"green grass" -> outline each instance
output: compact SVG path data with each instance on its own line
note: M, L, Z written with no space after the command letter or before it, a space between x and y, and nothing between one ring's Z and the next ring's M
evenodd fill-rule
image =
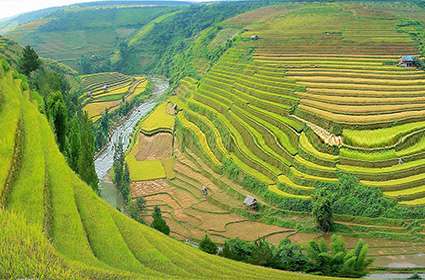
M113 267L120 269L134 272L147 273L147 272L134 256L128 248L113 220L110 214L110 208L102 201L82 182L78 178L74 177L72 184L74 189L76 202L78 206L80 217L86 231L87 236L90 241L90 246L97 258ZM114 247L114 250L109 249Z
M22 136L24 140L23 144L24 146L22 155L20 155L22 163L16 179L14 183L14 187L8 197L8 208L22 214L29 222L42 227L44 219L44 190L46 186L45 162L42 142L43 132L40 126L40 116L35 105L32 104L23 96L23 127Z
M132 181L139 181L152 180L159 179L168 177L160 160L146 160L140 161L136 160L134 156L129 155L126 159L129 167L130 176Z
M52 243L59 252L64 255L73 260L82 262L91 265L101 265L91 250L80 216L77 206L74 200L75 193L72 186L75 175L68 166L65 159L56 145L54 135L49 131L50 127L47 120L43 120L39 128L46 133L43 139L43 144L45 151L46 166L48 174L48 186L50 194L50 204L52 219L50 227L50 236Z
M23 217L12 212L8 211L0 210L0 226L1 230L0 239L0 265L1 277L7 279L22 279L29 276L40 279L88 279L66 265L64 261L55 251L37 225L29 225Z
M0 135L0 197L5 197L4 189L9 172L12 165L14 152L16 132L18 127L20 115L20 99L18 94L5 94L8 92L20 92L11 78L11 73L5 74L4 75L3 70L0 66L0 80L2 87L2 91L0 91L0 129L2 132ZM4 203L1 200L0 203Z
M175 15L179 11L175 11L175 12L168 13L157 17L144 26L133 35L131 37L128 42L129 47L132 47L136 45L142 40L144 36L152 31L155 26L156 25L169 18Z

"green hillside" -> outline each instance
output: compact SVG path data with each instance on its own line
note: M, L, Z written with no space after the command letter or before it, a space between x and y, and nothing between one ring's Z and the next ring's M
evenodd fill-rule
M160 206L164 219L170 228L170 238L116 210L100 197L70 168L55 139L52 121L39 112L39 98L28 89L33 86L17 71L22 47L0 36L0 69L0 256L0 278L106 279L322 279L321 276L280 271L206 254L188 244L200 242L207 234L219 246L237 238L251 242L267 241L268 250L286 238L299 245L305 256L322 251L331 234L319 226L321 215L315 215L318 203L333 215L331 231L340 234L348 249L377 258L373 268L405 267L422 268L425 239L425 5L417 1L374 1L292 2L269 0L265 1L227 1L220 3L174 5L168 2L150 5L123 2L69 6L22 24L6 35L21 43L33 45L40 53L49 70L75 77L75 107L85 109L88 123L101 119L96 125L103 129L102 143L113 142L107 115L133 99L143 102L159 89L152 87L159 73L170 80L171 90L162 97L149 99L150 110L135 127L129 149L114 155L114 165L105 179L124 197L125 213L150 225L156 207ZM336 275L336 268L316 269L326 262L324 253L298 270ZM363 237L371 250L358 249L356 242ZM260 260L240 259L245 262L282 268ZM323 240L316 248L305 246L308 241ZM256 208L244 203L251 196L256 199ZM130 208L141 198L144 210Z
M276 271L244 264L205 254L198 250L167 237L148 227L131 220L111 207L102 200L72 172L56 145L54 137L46 118L40 114L21 81L16 79L15 71L3 64L0 70L0 110L1 148L0 189L2 210L0 210L0 270L2 279L33 277L56 279L170 279L236 279L242 277L249 279L317 279L317 277Z
M118 1L105 5L101 3L97 5L75 5L58 9L46 16L22 22L7 33L8 37L23 45L31 45L38 51L41 56L50 58L67 64L78 70L82 69L79 61L84 57L92 63L98 63L105 68L110 67L109 59L114 49L118 47L120 42L127 39L135 32L151 21L174 10L185 6L168 2L160 3L145 3L141 1L122 3Z

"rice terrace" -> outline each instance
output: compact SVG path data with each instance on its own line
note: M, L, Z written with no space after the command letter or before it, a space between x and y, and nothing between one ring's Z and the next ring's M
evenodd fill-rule
M0 56L0 279L397 279L425 279L425 2L418 0L288 1L284 0L244 1L132 1L62 1L63 7L51 7L38 1L12 12L12 4L0 5Z

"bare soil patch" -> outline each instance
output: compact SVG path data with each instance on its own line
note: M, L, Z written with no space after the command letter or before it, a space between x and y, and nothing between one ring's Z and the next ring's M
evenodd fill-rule
M171 157L172 155L173 136L169 133L158 133L152 136L147 136L140 132L138 144L138 151L136 154L136 158L138 161L147 160L156 160L167 159Z
M160 180L132 182L131 187L131 196L134 198L147 196L163 192L165 192L169 189L167 181L163 179L160 179Z

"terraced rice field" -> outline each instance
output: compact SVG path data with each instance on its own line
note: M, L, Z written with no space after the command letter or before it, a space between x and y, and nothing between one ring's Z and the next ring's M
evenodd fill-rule
M29 93L23 90L20 81L14 79L12 73L0 67L0 127L3 132L0 136L1 147L0 160L0 213L2 245L1 255L6 261L6 274L11 267L20 275L42 275L50 278L53 269L64 270L51 278L67 279L74 275L79 279L223 279L236 279L242 277L249 279L318 279L318 277L280 271L245 264L210 255L165 236L150 228L133 221L110 206L104 201L70 169L56 144L55 137L45 116L39 113L38 108L29 98ZM210 225L214 228L221 229L221 225ZM20 262L16 271L15 260ZM24 266L25 272L19 271Z
M225 180L229 183L225 178L221 178L205 165L200 165L197 157L191 151L186 155L176 150L175 178L168 180L159 180L136 182L132 184L132 197L144 196L147 204L147 211L142 215L149 223L154 206L160 205L167 222L171 228L172 236L180 240L193 240L198 241L208 234L215 242L222 243L228 238L238 237L247 240L254 240L263 237L285 233L287 235L294 234L296 230L250 221L244 217L234 213L236 209L243 210L243 194L247 193L229 193L200 172L201 168L220 180ZM208 196L204 196L201 191L203 187L208 187Z
M166 102L156 107L150 114L140 121L135 131L133 142L126 157L129 169L131 180L137 185L141 185L141 181L149 181L174 177L173 166L174 168L173 149L174 142L173 138L175 117L172 105Z
M116 72L107 72L105 73L101 73L85 75L81 76L81 83L83 90L83 92L80 99L84 105L84 109L93 120L97 120L104 111L112 111L118 108L124 101L130 101L141 94L143 94L148 84L148 80L143 77L132 77Z
M179 115L179 123L199 139L198 145L204 158L218 168L225 159L230 159L246 174L268 185L268 190L284 197L307 199L318 182L335 182L338 170L357 175L364 185L381 188L385 195L407 205L423 205L425 194L422 180L412 180L425 170L424 130L425 110L425 71L397 66L401 55L419 55L416 44L409 34L400 31L399 25L403 17L409 17L409 4L387 4L384 8L372 3L362 4L290 5L281 11L282 17L259 15L263 21L253 23L255 16L251 13L237 17L231 24L244 24L247 31L242 35L245 39L231 47L200 81L184 79L174 101L184 110ZM259 35L259 40L248 39L253 35ZM410 14L422 20L421 14Z

